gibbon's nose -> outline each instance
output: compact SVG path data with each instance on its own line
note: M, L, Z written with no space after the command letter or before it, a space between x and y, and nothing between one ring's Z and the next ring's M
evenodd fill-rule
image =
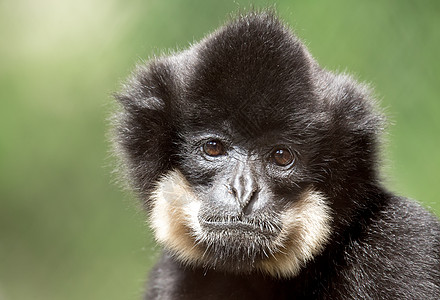
M229 187L232 194L237 201L241 211L246 213L246 209L248 205L256 199L258 194L258 186L254 176L253 175L251 170L243 164L239 164L235 169L233 173Z

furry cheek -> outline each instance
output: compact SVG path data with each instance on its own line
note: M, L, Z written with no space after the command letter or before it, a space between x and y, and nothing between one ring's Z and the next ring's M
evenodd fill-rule
M258 269L275 277L284 278L295 277L305 265L309 261L322 252L330 237L331 233L331 211L329 207L326 203L325 198L322 194L311 189L303 193L299 201L293 203L282 215L282 231L274 243L278 246L280 250L258 264Z
M196 244L195 239L195 235L200 234L201 230L197 217L200 206L200 202L191 190L188 183L182 174L178 171L171 171L160 179L154 192L152 197L153 205L150 217L151 226L155 234L156 240L170 250L177 256L179 260L186 264L197 263L203 255L203 251Z

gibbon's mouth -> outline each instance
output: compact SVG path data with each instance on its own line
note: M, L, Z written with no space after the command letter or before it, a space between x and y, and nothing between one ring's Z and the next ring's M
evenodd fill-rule
M281 226L277 225L272 222L242 218L241 216L208 216L204 217L199 217L199 222L201 227L209 231L216 232L223 232L228 231L231 233L242 233L259 234L263 235L268 238L278 236L281 230Z

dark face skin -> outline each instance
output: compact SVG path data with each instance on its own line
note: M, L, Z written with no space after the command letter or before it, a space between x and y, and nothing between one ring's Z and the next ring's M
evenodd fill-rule
M301 153L292 145L273 135L253 140L230 130L224 130L231 126L222 126L223 130L198 132L185 135L180 158L181 165L180 170L188 180L201 201L201 206L198 217L199 222L207 237L203 242L208 254L215 258L228 257L228 263L239 264L244 269L251 268L254 261L266 257L273 249L272 241L278 237L282 226L280 217L287 207L297 200L303 190L310 185L307 178Z

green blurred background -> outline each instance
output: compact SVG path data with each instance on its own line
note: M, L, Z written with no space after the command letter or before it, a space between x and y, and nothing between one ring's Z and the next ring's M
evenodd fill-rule
M0 300L19 299L140 299L148 270L156 259L159 249L153 242L142 212L133 196L119 188L112 173L115 164L106 135L109 129L107 119L114 107L111 95L140 60L165 51L185 48L222 24L230 12L248 9L252 3L259 8L275 3L268 1L232 1L86 0L66 1L44 0L2 0L0 6ZM346 70L361 80L372 83L392 124L389 129L388 142L384 152L388 185L394 191L418 199L436 213L440 214L440 202L437 197L440 173L439 137L440 127L440 59L440 1L289 1L276 2L278 12L296 31L322 65L333 70Z

